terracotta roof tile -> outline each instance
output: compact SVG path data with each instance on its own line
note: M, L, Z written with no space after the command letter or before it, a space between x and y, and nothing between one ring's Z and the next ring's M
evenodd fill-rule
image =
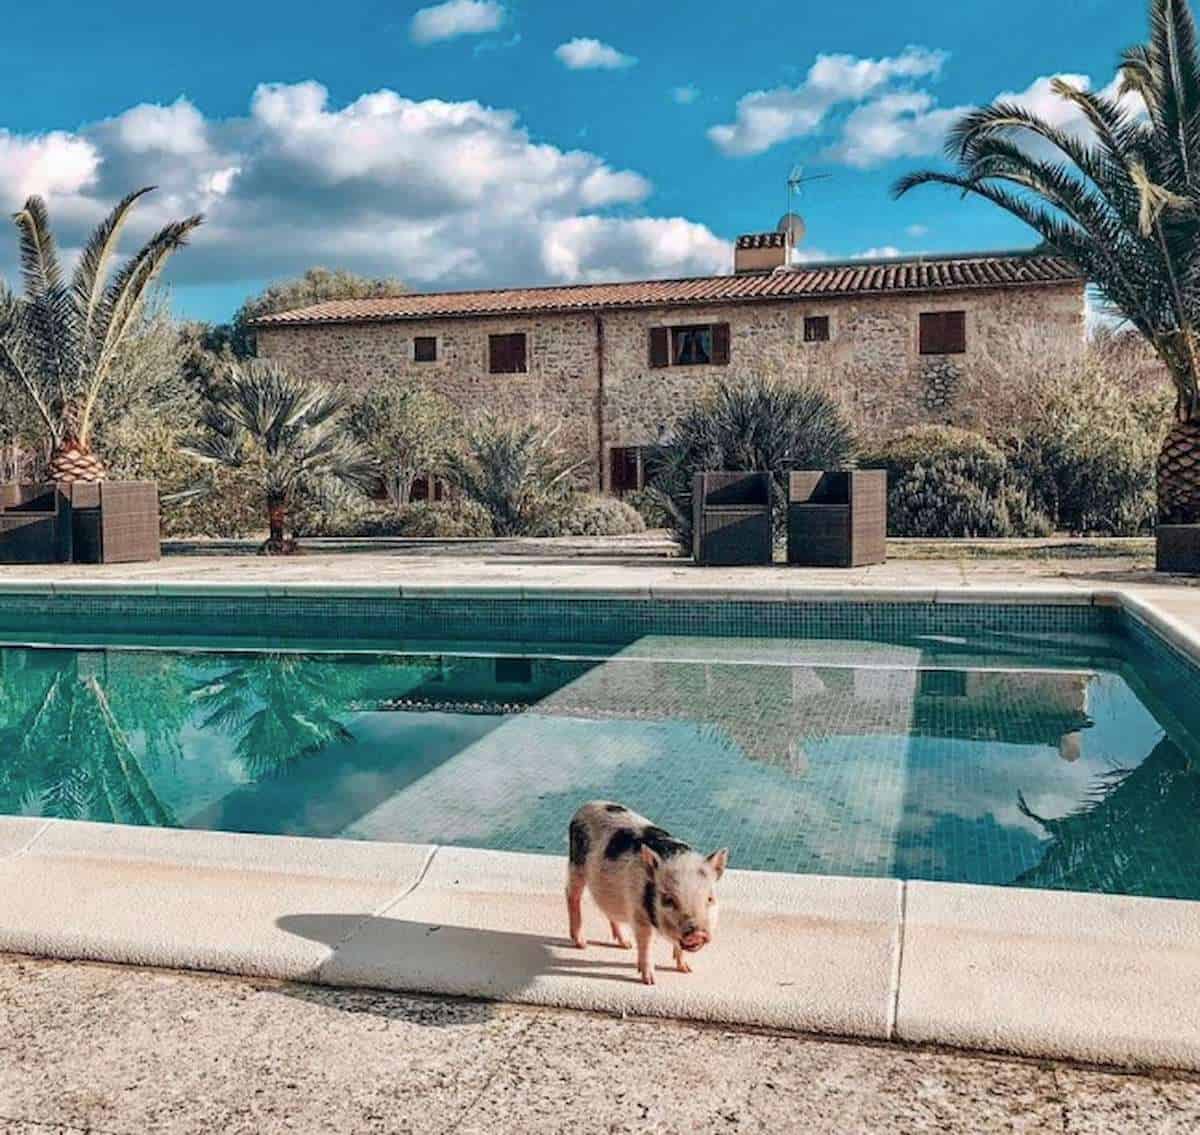
M1083 283L1083 276L1072 262L1059 256L1027 253L995 253L885 262L812 263L793 270L709 277L479 291L403 294L398 297L332 301L260 318L256 325L277 326L583 311L839 296L868 295L982 288Z

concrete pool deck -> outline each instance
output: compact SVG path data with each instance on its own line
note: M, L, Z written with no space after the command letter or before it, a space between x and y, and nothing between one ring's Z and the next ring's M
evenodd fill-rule
M632 957L600 943L582 954L565 944L561 859L482 851L110 826L8 817L0 820L0 951L216 971L253 977L448 994L642 1016L663 1016L885 1041L921 1042L1111 1065L1200 1070L1200 1018L1194 994L1200 986L1200 903L902 881L731 872L723 888L723 933L689 977L670 972L660 943L660 984L651 990L637 984ZM356 565L333 584L316 556L293 561L238 560L210 574L220 557L100 572L63 569L33 578L0 570L0 591L151 589L161 594L353 588L393 594L695 596L782 601L853 597L864 601L1100 603L1123 606L1185 652L1200 658L1200 589L1153 578L1097 580L1095 563L1071 578L1049 578L1013 561L964 585L962 565L924 562L891 565L893 572L806 572L780 568L701 572L668 562L635 566L438 560L414 570L414 559L374 556L333 557L338 568ZM601 941L599 917L592 910L588 930Z

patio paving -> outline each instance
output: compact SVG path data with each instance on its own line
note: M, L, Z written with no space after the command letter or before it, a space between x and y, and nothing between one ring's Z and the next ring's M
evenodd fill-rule
M1200 1125L1200 1080L1186 1076L1133 1076L1054 1063L991 1059L939 1051L877 1046L364 991L348 991L137 969L0 957L0 1134L61 1132L131 1133L419 1132L624 1132L851 1131L1192 1132Z

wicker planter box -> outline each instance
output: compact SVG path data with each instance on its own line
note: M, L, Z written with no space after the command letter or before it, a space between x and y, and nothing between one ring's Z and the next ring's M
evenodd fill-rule
M1200 575L1200 524L1185 525L1159 525L1156 531L1156 570L1165 573Z
M153 482L107 481L92 483L0 484L0 562L15 563L120 563L158 560L160 551L158 486Z
M886 515L887 475L883 470L797 471L789 475L787 526L788 564L821 567L854 567L882 563L886 560Z
M733 566L771 564L773 559L772 502L771 476L767 473L697 473L693 485L693 561L700 565Z

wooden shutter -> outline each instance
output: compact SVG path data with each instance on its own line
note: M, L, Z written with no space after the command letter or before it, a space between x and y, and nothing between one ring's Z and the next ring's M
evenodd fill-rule
M726 323L719 323L712 326L712 364L717 365L729 365L730 359L730 325Z
M636 447L613 447L610 452L610 491L616 496L639 489L639 455Z
M944 328L943 337L944 353L949 354L960 354L966 352L966 334L965 311L953 311L944 313Z
M670 332L668 328L662 327L654 327L649 330L649 367L654 368L664 368L670 365Z
M952 311L950 312L922 313L920 317L920 353L924 355L960 354L966 351L965 311Z
M489 335L489 373L523 373L527 370L526 347L526 335L522 333Z

